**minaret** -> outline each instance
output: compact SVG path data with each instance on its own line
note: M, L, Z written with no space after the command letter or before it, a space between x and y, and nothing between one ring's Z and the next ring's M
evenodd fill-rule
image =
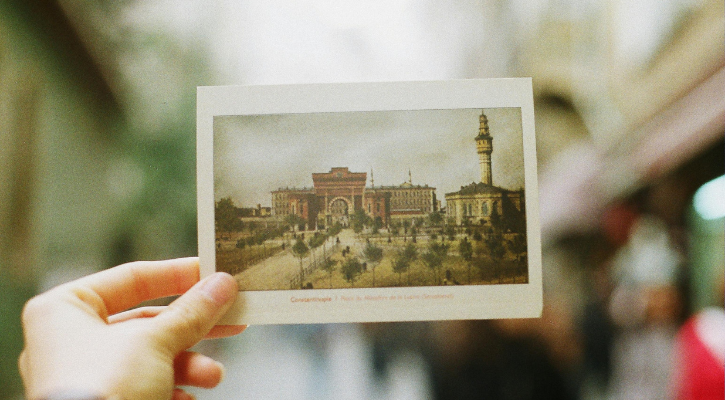
M492 143L492 137L490 136L487 117L485 115L482 110L479 120L480 124L478 136L475 138L477 150L479 157L481 176L481 183L488 185L492 185L492 172L491 165Z

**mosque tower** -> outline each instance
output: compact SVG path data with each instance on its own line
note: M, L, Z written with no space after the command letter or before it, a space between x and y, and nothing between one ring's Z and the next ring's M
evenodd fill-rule
M491 165L492 143L492 137L490 136L487 117L485 115L482 110L479 120L480 124L478 136L475 137L477 150L479 157L481 176L481 183L488 185L492 185L492 172Z

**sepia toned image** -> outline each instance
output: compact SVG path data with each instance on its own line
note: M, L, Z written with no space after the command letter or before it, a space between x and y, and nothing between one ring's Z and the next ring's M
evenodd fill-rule
M214 234L217 271L229 272L237 279L241 291L251 291L529 284L529 274L522 113L519 107L300 113L253 115L216 115L213 119Z
M204 276L223 271L235 277L241 293L222 324L253 324L326 323L539 317L543 305L540 232L531 79L525 78L443 81L199 87L197 93L197 184L200 273Z

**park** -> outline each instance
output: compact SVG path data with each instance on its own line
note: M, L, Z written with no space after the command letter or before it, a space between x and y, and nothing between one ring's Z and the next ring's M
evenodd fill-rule
M496 226L456 226L432 212L429 217L395 223L386 228L380 227L363 213L357 213L350 216L349 224L345 226L339 223L324 229L312 231L301 230L292 219L275 224L253 224L217 233L216 270L231 273L237 280L241 290L336 289L343 288L400 287L458 285L528 284L528 272L525 234L501 229Z

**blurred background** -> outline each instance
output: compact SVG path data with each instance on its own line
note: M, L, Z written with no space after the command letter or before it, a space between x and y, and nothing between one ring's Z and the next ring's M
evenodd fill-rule
M239 337L204 343L198 347L227 364L227 378L216 390L195 392L200 399L266 398L291 399L644 399L693 398L710 390L722 398L725 349L723 305L725 246L725 4L720 0L473 0L264 1L7 0L0 3L0 399L22 399L16 361L23 344L19 316L24 302L33 294L79 276L128 261L196 255L195 94L199 85L275 84L532 76L534 87L544 271L544 313L541 319L521 320L251 327Z

